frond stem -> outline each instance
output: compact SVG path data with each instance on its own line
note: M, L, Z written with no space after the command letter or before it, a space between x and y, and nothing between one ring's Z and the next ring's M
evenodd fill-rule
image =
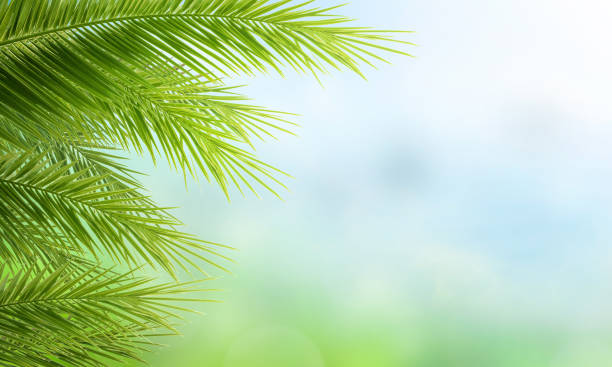
M28 190L32 190L42 192L54 196L59 197L66 200L91 209L105 216L112 216L112 212L107 212L107 211L96 206L89 202L80 200L70 196L41 187L30 184L8 180L0 177L0 184L19 186ZM176 223L168 223L168 225L178 224ZM133 225L139 225L137 222Z
M260 19L225 15L207 14L187 13L185 14L160 14L138 15L106 19L90 22L71 25L34 33L23 36L5 40L0 42L0 47L28 40L33 40L54 33L65 32L77 29L101 24L114 23L118 23L133 20L163 18L214 18L238 21L247 22L253 22L265 24L273 26L280 26L294 30L301 31L306 28L310 31L328 33L321 29L314 27L309 28L302 26L289 24L281 22L273 22Z
M116 297L108 296L103 297L63 297L43 299L38 299L26 301L15 302L3 304L0 304L0 309L30 304L36 304L57 302L76 301L88 301L99 302L106 299L114 299L141 298L134 296L114 296Z

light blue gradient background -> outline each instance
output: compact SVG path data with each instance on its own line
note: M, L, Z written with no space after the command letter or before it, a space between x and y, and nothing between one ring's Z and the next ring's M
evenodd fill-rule
M386 29L416 30L404 38L419 45L407 49L417 58L391 57L392 65L379 64L379 70L366 69L367 82L347 72L322 77L323 89L313 78L289 73L286 78L267 76L237 81L250 84L242 91L263 106L300 114L298 138L286 135L258 147L258 156L293 175L282 202L265 193L262 200L234 195L228 204L218 188L204 183L184 185L183 178L162 164L154 169L145 158L133 164L151 174L143 181L160 204L180 207L175 214L186 223L186 229L206 239L235 246L233 273L217 283L226 290L218 296L225 304L200 307L208 317L189 316L184 338L168 339L171 347L149 358L154 366L241 366L240 357L254 365L317 366L527 366L603 366L612 361L611 343L612 207L612 47L612 3L598 0L566 1L539 0L453 1L355 0L336 12L360 19L358 23ZM298 352L264 364L274 350L286 349L274 340L292 341L295 335ZM512 352L497 351L482 360L469 359L492 350L491 340L497 340ZM443 345L448 360L439 359L424 343ZM270 346L243 346L264 339L272 327ZM373 349L371 360L361 355L356 346ZM316 357L312 361L299 357L302 352ZM321 7L337 2L320 0ZM518 340L516 347L507 344L509 339Z

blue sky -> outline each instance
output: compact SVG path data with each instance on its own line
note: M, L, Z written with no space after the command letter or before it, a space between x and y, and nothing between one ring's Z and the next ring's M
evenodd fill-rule
M605 1L491 0L372 1L354 0L338 12L358 18L361 25L418 31L404 37L419 45L408 49L416 58L389 57L393 65L380 65L378 70L366 70L368 82L346 72L323 77L323 88L313 79L302 75L272 76L240 80L250 84L244 90L257 104L299 114L299 137L285 136L257 147L261 157L294 175L282 202L264 194L264 200L236 196L229 205L216 187L190 184L186 193L182 179L162 166L154 169L145 161L136 163L151 175L144 181L160 203L182 207L176 213L193 233L240 248L236 277L247 277L254 271L274 279L292 277L338 290L338 299L360 302L373 297L396 308L404 298L442 307L450 304L462 311L545 316L578 324L610 324L605 312L612 304L606 280L612 275L611 237L612 179L612 72L612 50L607 46L612 30L608 20L612 5ZM322 6L336 2L318 1Z

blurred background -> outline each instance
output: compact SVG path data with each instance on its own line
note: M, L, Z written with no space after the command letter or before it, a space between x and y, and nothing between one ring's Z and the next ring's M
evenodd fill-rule
M558 367L609 366L612 362L612 213L612 93L611 2L596 0L426 0L354 0L336 12L359 19L360 25L418 31L404 38L419 45L408 49L416 58L390 57L391 65L380 65L378 70L366 69L367 82L347 72L322 77L323 87L305 75L265 76L237 81L249 84L243 91L259 105L300 114L298 137L286 135L257 147L259 157L292 174L282 201L264 193L262 199L235 194L229 204L216 186L185 181L163 163L154 168L147 159L134 159L131 165L150 174L142 180L160 204L180 207L174 213L185 222L187 230L205 239L235 246L230 275L212 271L222 278L209 285L224 290L213 295L224 303L197 305L206 316L189 315L182 336L162 341L172 346L144 356L155 367L337 367L383 366L446 367L543 366ZM315 5L336 5L336 1L318 0Z

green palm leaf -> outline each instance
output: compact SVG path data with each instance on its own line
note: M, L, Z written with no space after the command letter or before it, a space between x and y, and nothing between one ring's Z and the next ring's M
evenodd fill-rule
M119 189L125 189L129 187L144 188L133 176L140 173L131 169L122 163L126 159L116 154L117 148L101 143L70 139L66 136L61 138L47 135L42 138L36 138L22 131L6 120L0 120L0 153L4 154L22 152L28 152L45 153L51 163L65 162L73 165L69 172L82 171L86 169L93 175L109 177L105 181L112 182Z
M32 268L12 276L0 268L0 302L0 361L21 366L63 366L62 362L80 366L99 366L101 357L115 359L125 357L137 359L142 348L152 344L147 337L161 333L177 333L172 324L172 319L180 319L178 312L186 310L176 305L170 305L167 301L180 302L197 300L183 297L183 293L206 290L194 287L194 283L172 283L153 285L151 279L133 277L131 273L113 274L107 270L91 269L84 271L67 271L63 268L52 271L35 272Z
M291 133L292 123L285 120L285 114L252 105L222 80L238 74L281 73L287 68L316 75L331 69L348 69L361 75L360 65L383 61L379 52L407 54L390 46L398 43L391 32L353 26L350 19L332 14L334 8L316 9L310 1L299 3L287 0L0 0L0 259L0 366L104 366L108 360L138 359L139 353L154 344L147 337L175 332L172 325L183 292L195 291L188 282L153 285L150 280L110 271L99 264L108 260L134 268L142 263L160 267L175 278L179 269L200 269L204 262L225 270L218 262L226 258L215 245L176 229L181 223L166 209L140 193L143 188L116 150L133 151L151 156L155 163L162 158L184 174L216 182L229 198L231 186L256 192L261 187L275 193L283 184L277 177L283 173L254 156L254 140L274 137L278 132Z
M255 192L250 182L254 181L275 194L270 184L285 187L274 175L282 172L259 160L248 150L252 145L252 138L274 137L275 132L291 133L285 126L294 125L282 118L284 114L249 104L244 96L235 93L233 88L187 76L178 79L166 80L160 77L149 77L146 84L127 87L129 91L123 100L109 107L109 119L95 130L102 131L107 140L125 147L133 147L140 152L145 151L154 158L162 151L166 159L183 172L196 176L200 171L207 180L216 181L227 195L231 182L239 189L244 185Z
M226 74L228 70L250 73L272 67L278 70L285 63L298 69L305 68L322 71L325 65L336 67L343 65L358 73L358 61L381 58L367 50L384 50L397 53L401 52L381 45L379 41L392 41L387 32L376 31L366 28L344 26L350 19L329 13L337 7L322 9L309 7L312 1L292 5L289 0L272 1L266 0L197 0L175 1L153 0L126 3L120 0L94 1L80 1L76 0L41 2L26 0L4 0L4 15L0 20L0 46L5 54L23 45L40 48L56 43L81 54L85 50L97 50L97 54L86 54L91 64L106 65L110 54L117 60L146 70L155 61L166 64L168 55L203 75L220 73ZM86 55L75 55L82 62ZM121 72L130 73L125 67ZM121 39L115 38L120 33Z
M33 247L40 243L36 238L44 238L62 251L69 252L85 249L96 257L107 253L114 261L138 264L141 259L152 265L159 265L174 275L176 265L184 267L183 263L189 263L201 269L192 259L200 259L216 266L222 267L201 254L205 253L221 256L213 249L214 244L199 240L193 236L173 229L181 223L167 214L165 209L142 203L150 203L140 196L125 197L125 190L113 190L110 184L84 171L67 172L74 164L57 163L51 164L46 158L46 154L25 153L0 155L0 194L5 199L0 202L0 215L8 220L0 222L0 227L6 234L15 233L10 238L16 237L19 232L23 238L29 239ZM10 248L14 253L26 255L22 247ZM44 252L46 248L38 248L34 253ZM12 242L5 241L5 245Z
M215 179L227 193L227 181L246 181L241 172L249 179L270 187L259 180L262 176L270 179L274 170L231 142L245 140L245 128L230 131L211 129L207 124L208 114L194 113L193 103L177 103L176 99L194 101L194 95L201 95L202 78L217 81L217 76L280 69L285 65L315 73L330 67L344 66L359 73L358 63L378 58L372 50L396 51L381 44L394 40L384 32L345 26L349 19L332 15L329 9L309 8L309 2L290 6L288 1L202 0L175 1L155 0L133 2L117 1L41 1L13 0L6 3L0 24L0 113L28 133L82 134L89 137L109 134L105 127L112 127L111 141L120 142L125 149L131 144L138 149L144 145L150 154L155 150L152 141L156 139L167 156L184 171L197 169ZM151 76L172 87L174 106L169 106L168 92L162 96L139 93L138 88L150 89ZM166 108L172 107L173 115L190 116L189 121L172 119L163 111L143 116L144 109L161 98ZM195 93L191 91L193 81L197 84ZM190 163L187 154L192 155L195 162Z

